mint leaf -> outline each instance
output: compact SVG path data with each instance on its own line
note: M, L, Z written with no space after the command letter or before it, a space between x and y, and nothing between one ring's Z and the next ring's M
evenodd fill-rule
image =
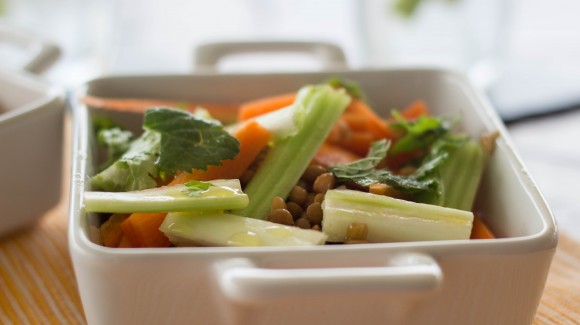
M221 160L233 159L239 152L239 141L222 128L219 122L200 118L188 112L180 110L167 108L152 108L145 112L143 125L145 129L158 132L161 136L161 146L157 166L161 172L175 173L177 170L186 171L193 169L207 170L208 165L221 165Z
M390 154L395 155L400 153L409 152L419 149L426 149L438 139L449 131L450 126L448 122L435 117L421 116L415 120L411 121L407 121L399 112L393 110L392 115L396 121L390 124L394 128L403 131L404 135L395 143L391 149Z
M376 169L376 166L386 157L390 143L383 140L372 142L371 149L367 157L348 164L333 167L330 169L338 181L351 181L363 186L367 186L378 183L386 184L393 187L403 193L408 194L420 194L429 193L436 196L437 192L440 188L437 177L433 177L433 172L438 166L443 158L438 157L434 157L432 161L426 161L424 165L411 175L399 175L393 174L389 169Z

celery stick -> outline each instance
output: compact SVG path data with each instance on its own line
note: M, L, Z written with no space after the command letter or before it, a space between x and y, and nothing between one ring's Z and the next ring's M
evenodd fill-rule
M242 192L239 180L215 180L207 183L207 188L194 187L182 184L173 186L167 186L139 191L125 192L84 192L85 211L91 212L127 213L144 212L162 212L208 210L226 210L244 208L248 202L248 197Z
M473 213L466 211L419 203L412 202L364 192L348 190L329 190L326 194L323 203L323 214L322 229L328 236L328 242L344 242L346 238L346 231L349 225L354 222L366 223L368 227L368 235L367 239L371 242L391 242L436 240L469 239L473 220Z
M327 236L322 232L277 224L262 220L215 212L206 213L169 213L160 227L161 231L177 246L195 246L199 245L210 246L293 246L324 245Z
M441 181L443 189L443 201L441 205L446 207L463 210L471 211L484 169L486 160L486 156L480 144L474 140L469 140L454 151L441 167Z
M233 213L252 218L266 219L272 198L278 196L285 198L296 183L308 165L338 119L348 104L350 99L343 89L335 89L327 85L317 85L302 88L299 92L295 104L304 107L294 115L294 121L299 129L295 135L287 138L275 144L266 157L245 190L250 199L248 206L241 210L234 211Z
M304 109L299 103L296 103L281 109L255 117L254 120L263 127L271 132L273 141L276 142L288 137L294 135L298 132L298 128L297 124L300 119L299 113ZM247 121L243 121L226 127L226 131L232 133Z

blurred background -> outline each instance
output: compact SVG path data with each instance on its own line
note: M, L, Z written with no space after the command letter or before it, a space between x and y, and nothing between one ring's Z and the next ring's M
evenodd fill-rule
M337 44L345 51L348 68L357 69L429 66L445 67L463 73L488 96L506 123L523 158L561 223L572 222L580 209L574 184L580 183L580 148L575 142L580 136L580 65L580 0L362 0L224 0L202 1L177 0L0 0L0 27L29 34L56 44L62 51L60 58L41 77L72 92L91 78L113 74L194 73L195 48L208 42L223 41L267 41L292 40L323 41ZM323 65L311 57L297 53L264 56L258 54L227 57L219 63L218 70L223 72L298 71L323 69ZM16 70L27 61L30 48L14 46L0 36L0 65ZM567 230L580 235L580 226Z

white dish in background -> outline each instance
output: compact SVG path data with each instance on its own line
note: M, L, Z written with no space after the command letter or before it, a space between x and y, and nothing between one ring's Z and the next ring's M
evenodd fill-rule
M462 117L458 127L477 137L485 131L498 130L501 135L481 185L477 205L485 214L486 221L500 238L493 240L473 240L286 248L281 247L233 248L226 247L113 249L97 245L91 240L89 227L98 222L95 215L87 214L83 208L83 192L90 189L89 177L93 172L96 159L91 130L91 116L105 113L77 104L74 110L74 143L70 209L69 244L85 314L90 324L159 324L163 323L236 324L531 324L540 299L557 242L557 231L555 222L541 195L513 149L504 127L491 107L460 75L438 70L369 70L304 73L293 73L110 77L93 80L87 84L83 94L106 97L171 99L188 101L233 103L293 91L306 84L322 82L331 76L341 76L359 83L376 110L385 116L393 108L401 108L416 99L425 99L434 114ZM131 113L108 112L118 121L139 131L141 116Z
M61 195L63 146L64 95L60 89L46 85L34 76L24 72L16 72L0 69L0 153L0 237L18 229L31 225L58 203Z
M10 49L19 56L26 54L18 65L0 68L0 237L30 225L37 221L42 215L59 202L61 195L63 147L63 123L65 107L63 91L47 84L31 73L37 73L46 69L58 58L60 51L58 47L37 38L33 35L4 24L0 24L0 46L3 54ZM7 57L5 64L14 61Z

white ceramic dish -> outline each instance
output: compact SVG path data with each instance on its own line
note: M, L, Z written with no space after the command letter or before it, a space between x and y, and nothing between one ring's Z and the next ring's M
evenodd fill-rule
M504 128L487 101L471 88L461 76L438 70L371 70L316 73L254 74L109 77L88 82L84 94L111 97L154 98L231 103L294 90L305 84L322 82L330 76L338 75L358 82L368 95L371 103L385 116L392 108L401 107L418 98L426 100L435 114L462 115L459 127L478 137L483 131L500 130L497 151L491 160L480 190L477 206L486 213L486 220L501 239L378 244L300 248L205 248L113 249L100 246L91 241L89 226L97 220L83 210L83 192L90 189L88 178L94 170L95 154L90 129L93 111L80 104L75 108L75 136L69 235L70 249L86 316L90 324L384 324L530 324L540 299L557 241L556 225L542 197L514 151ZM117 120L138 129L141 122L139 115L112 113Z
M64 94L59 88L48 85L30 72L40 72L49 66L58 56L58 48L19 31L12 29L5 25L0 25L0 42L6 46L14 45L31 50L23 66L11 70L0 68L0 227L0 237L34 223L49 209L58 204L61 194L63 143Z

